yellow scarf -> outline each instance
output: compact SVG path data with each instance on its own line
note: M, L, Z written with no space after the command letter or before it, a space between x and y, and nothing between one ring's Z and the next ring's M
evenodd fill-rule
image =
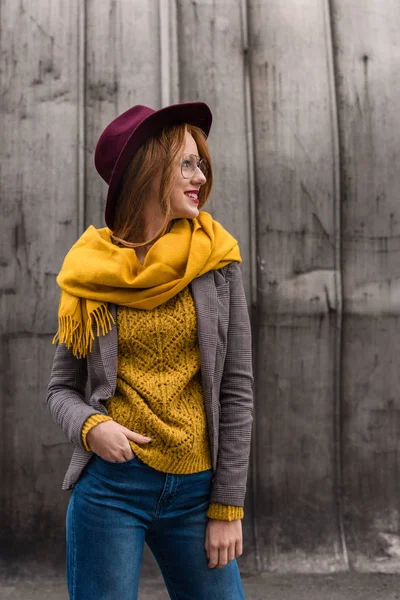
M178 293L194 279L211 270L219 269L233 261L241 262L238 243L209 213L201 212L198 217L190 220L182 219L175 221L170 231L157 240L148 252L142 265L132 248L120 248L111 242L111 231L108 227L97 229L91 225L71 248L65 257L57 282L62 289L58 314L58 330L52 343L65 343L77 358L85 357L91 350L94 337L92 330L93 323L97 324L97 336L104 335L111 330L114 320L107 304L111 303L143 309L151 309L164 303Z

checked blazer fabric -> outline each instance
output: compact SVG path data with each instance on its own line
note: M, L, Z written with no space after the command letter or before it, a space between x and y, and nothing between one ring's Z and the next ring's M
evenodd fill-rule
M249 459L253 410L253 383L250 322L239 263L233 262L218 270L210 271L195 279L189 284L196 310L203 393L207 422L213 472L213 478L210 502L238 506L244 506ZM90 415L98 413L107 414L104 402L115 394L117 378L118 336L116 324L105 336L95 336L92 350L86 358L77 359L64 344L57 345L47 391L47 406L53 418L75 447L62 486L63 490L72 489L93 454L84 449L81 437L82 426ZM117 306L109 303L109 308L116 322Z

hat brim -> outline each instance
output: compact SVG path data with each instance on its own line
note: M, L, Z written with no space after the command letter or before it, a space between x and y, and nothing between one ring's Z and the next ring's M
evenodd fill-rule
M177 123L187 123L198 127L203 130L206 136L208 136L212 122L212 114L207 104L200 102L188 102L165 107L151 114L139 124L129 137L120 153L115 165L110 179L105 211L105 223L111 230L113 226L113 217L118 190L121 177L124 171L130 162L134 154L147 139L156 135L165 127Z

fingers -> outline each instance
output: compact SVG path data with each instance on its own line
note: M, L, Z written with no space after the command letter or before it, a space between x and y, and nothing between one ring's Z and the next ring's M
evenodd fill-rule
M207 525L205 540L205 547L209 568L223 568L230 562L242 554L242 538L241 521L221 521L210 519Z
M205 547L207 559L209 560L208 566L211 568L217 567L218 568L223 568L227 563L235 558L235 545L231 544L227 547L218 546L218 544L211 545L210 542L209 531L207 527L206 534Z
M205 545L206 554L208 561L210 558L209 539L209 529L207 526L206 530Z
M134 432L123 426L121 426L121 428L128 439L129 439L136 442L136 443L143 444L147 443L151 441L151 438L142 435L138 433Z
M217 568L222 568L227 565L228 561L228 548L226 547L220 547L219 550L219 558L217 566Z
M135 453L127 451L122 454L122 456L120 455L115 456L108 453L95 453L99 456L108 462L117 462L122 463L127 461L130 460L135 457Z
M218 546L214 545L210 545L209 548L209 560L208 567L213 568L218 566L219 560L219 551Z
M135 456L133 452L130 447L129 447L125 453L124 451L123 459L122 463L123 462L130 460Z
M209 559L208 568L222 568L224 567L235 558L235 546L236 545L232 544L227 547L223 547L211 546L210 550L207 553L207 558Z
M119 462L124 462L130 460L135 457L135 454L130 444L126 438L124 438L124 447L122 449L122 456L121 460L118 459ZM125 446L126 442L127 446Z
M227 555L227 561L229 562L233 560L236 556L236 547L235 543L231 543L228 548Z
M118 462L122 463L130 460L136 456L126 439L124 438L127 445L122 447L112 449L108 446L105 451L101 453L98 453L100 456L109 462Z
M90 445L91 450L105 460L111 462L124 462L131 459L135 456L130 444L129 439L140 443L148 443L151 439L133 432L112 420L108 420L97 425L90 430L88 435L91 434Z
M125 446L121 449L121 453L120 454L121 458L117 460L119 460L122 462L130 460L134 458L135 456L135 454L131 446L129 444L126 448Z

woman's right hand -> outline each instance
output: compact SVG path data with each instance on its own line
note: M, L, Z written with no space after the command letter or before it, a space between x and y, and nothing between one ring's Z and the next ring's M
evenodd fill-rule
M91 450L105 460L111 462L124 462L135 457L128 440L131 440L139 444L143 444L148 443L151 439L140 434L134 432L112 420L107 420L96 425L87 433L86 440Z

